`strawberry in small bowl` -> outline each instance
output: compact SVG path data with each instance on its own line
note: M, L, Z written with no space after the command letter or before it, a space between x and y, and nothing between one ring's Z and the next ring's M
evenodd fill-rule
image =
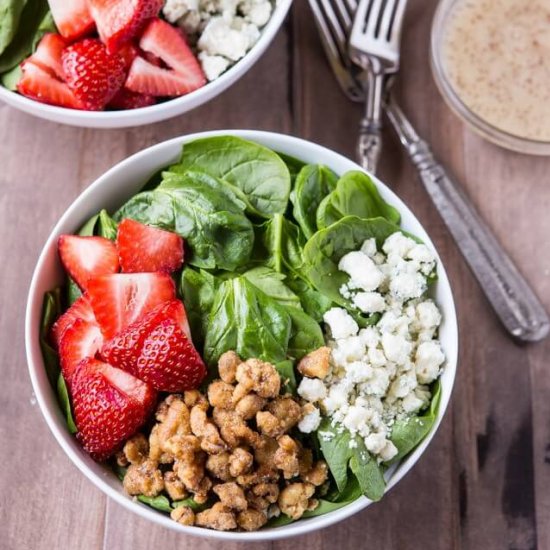
M230 8L221 0L184 3L170 0L39 0L40 9L33 13L24 9L20 14L0 13L0 24L9 30L0 43L0 99L15 107L47 119L78 126L110 128L145 124L178 115L203 103L220 93L243 74L263 52L280 26L292 0L275 3L271 0L234 3ZM13 43L24 43L15 56Z

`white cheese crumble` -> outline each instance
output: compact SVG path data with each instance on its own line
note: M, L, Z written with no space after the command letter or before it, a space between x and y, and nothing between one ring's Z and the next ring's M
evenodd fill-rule
M162 13L170 23L176 24L185 31L191 43L198 50L198 58L208 80L215 80L231 65L243 57L254 45L260 37L260 31L270 19L274 4L273 0L166 0Z
M350 301L350 309L362 314L378 314L380 318L376 324L360 329L356 320L344 308L332 308L324 314L327 344L331 349L331 364L328 376L322 380L304 377L298 388L299 395L308 402L315 403L315 410L329 417L334 425L347 429L352 435L350 446L357 447L357 437L362 438L367 450L381 462L390 461L399 452L390 439L394 421L415 415L428 406L431 397L428 385L440 376L445 357L436 335L442 320L440 311L432 300L424 297L428 286L427 277L434 271L436 264L435 257L429 248L398 232L386 239L379 252L375 239L366 240L359 250L343 255L338 268L349 275L350 279L340 290L341 295ZM298 426L307 430L318 420L314 411L314 418L306 415Z

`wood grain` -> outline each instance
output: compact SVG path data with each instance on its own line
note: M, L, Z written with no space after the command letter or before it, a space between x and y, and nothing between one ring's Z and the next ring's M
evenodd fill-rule
M102 172L126 156L149 145L188 132L219 128L258 128L296 134L353 157L361 106L349 103L334 82L324 58L305 0L296 0L291 16L268 51L243 79L218 98L185 116L146 127L109 131L69 128L36 119L0 105L0 255L3 260L0 320L0 363L4 382L0 385L0 550L76 549L91 550L170 548L223 548L237 550L241 545L215 543L176 534L138 518L108 500L73 467L48 431L33 400L24 357L23 320L26 294L36 259L48 232L73 199ZM550 342L523 347L511 341L500 326L390 131L386 131L381 176L409 205L429 231L443 259L453 284L461 331L461 351L456 387L450 408L433 443L411 473L379 503L337 526L293 540L247 545L245 548L286 550L298 546L314 549L375 547L379 549L493 549L524 550L550 548L550 382L547 364ZM403 41L402 69L396 91L407 113L440 158L459 180L550 310L550 217L550 160L513 154L486 143L466 129L446 107L434 86L428 67L428 36L435 0L410 1Z

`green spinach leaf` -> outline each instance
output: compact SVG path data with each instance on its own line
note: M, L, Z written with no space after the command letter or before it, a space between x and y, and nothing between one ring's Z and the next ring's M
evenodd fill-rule
M301 310L289 305L286 309L292 320L292 325L290 337L288 345L288 356L296 360L299 360L306 355L324 345L324 339L322 331L318 322Z
M342 492L338 492L336 497L334 499L330 499L327 497L319 500L319 505L313 510L304 512L303 518L319 516L336 510L348 505L363 495L361 488L357 480L354 476L351 476L346 486Z
M286 360L275 364L275 368L281 377L283 384L282 393L286 392L295 395L296 391L297 384L294 369L293 362L290 360Z
M337 182L336 187L319 205L316 217L317 226L320 230L347 216L355 216L365 219L382 217L395 224L400 224L400 214L395 208L383 200L376 186L368 175L359 171L350 171L343 175Z
M43 300L40 330L40 345L48 378L52 387L56 387L57 381L59 374L59 364L57 352L50 344L50 335L51 327L60 315L62 311L61 296L61 292L59 288L45 293Z
M291 179L291 184L293 185L299 172L305 165L305 163L298 159L292 156L283 153L277 152L278 155L283 161L286 165L289 171Z
M315 289L307 282L304 279L296 277L287 277L286 284L300 299L301 306L306 313L316 321L320 323L323 318L323 314L332 307L332 300L327 297Z
M211 502L207 502L202 504L197 503L193 498L188 498L186 499L172 502L172 507L177 508L181 506L189 507L195 512L199 512L206 509L211 506Z
M204 358L209 365L214 365L223 352L234 349L242 358L259 358L274 363L284 361L286 357L292 322L286 309L253 285L245 277L237 277L223 282L217 289L209 319L204 348Z
M0 55L2 54L13 39L19 26L21 14L26 3L26 0L0 0Z
M292 306L296 308L301 308L300 298L286 286L285 282L286 276L268 267L260 266L242 273L244 277L255 286L282 305Z
M291 183L289 170L283 160L273 151L256 143L232 136L220 136L208 138L199 139L184 145L180 164L171 167L171 171L184 172L191 170L199 170L221 179L235 187L239 188L246 197L252 213L266 218L277 213L284 213L287 206Z
M163 512L170 513L173 509L168 498L164 495L159 495L155 497L151 497L143 495L138 495L137 500L155 509Z
M338 178L330 169L322 165L306 165L301 170L296 179L295 187L293 215L300 226L306 238L310 238L317 230L316 212L323 199L336 188Z
M65 380L61 373L59 373L57 384L57 393L59 402L62 409L65 415L66 420L69 431L73 434L78 432L77 428L73 418L70 400L68 391Z
M175 232L185 238L191 252L190 257L186 259L187 263L196 267L212 269L218 268L232 271L248 263L253 248L254 234L252 225L244 213L244 204L219 180L204 173L188 171L184 174L164 174L162 183L157 189L139 193L130 199L114 216L117 221L128 218Z

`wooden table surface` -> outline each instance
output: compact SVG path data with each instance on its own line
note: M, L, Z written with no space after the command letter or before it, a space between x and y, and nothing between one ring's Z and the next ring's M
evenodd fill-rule
M113 164L145 147L188 132L220 128L255 128L294 134L353 157L360 107L349 103L339 90L327 66L305 0L296 0L291 14L266 54L241 80L220 97L182 117L146 127L108 131L71 128L36 119L4 105L0 107L0 251L2 262L0 317L0 458L0 550L104 550L165 548L236 549L241 545L211 542L178 534L141 520L108 499L76 470L49 432L32 395L24 351L24 310L27 290L38 254L55 222L81 191ZM550 341L524 347L511 341L495 317L391 133L387 133L380 176L408 203L432 236L450 275L460 319L461 347L457 380L450 408L432 445L409 475L380 502L345 522L299 539L246 545L246 549L335 548L420 549L550 549ZM435 87L428 68L428 36L435 0L410 1L403 41L403 63L397 91L407 112L439 156L463 184L479 209L550 310L550 181L550 159L515 155L488 144L464 128L444 104Z

